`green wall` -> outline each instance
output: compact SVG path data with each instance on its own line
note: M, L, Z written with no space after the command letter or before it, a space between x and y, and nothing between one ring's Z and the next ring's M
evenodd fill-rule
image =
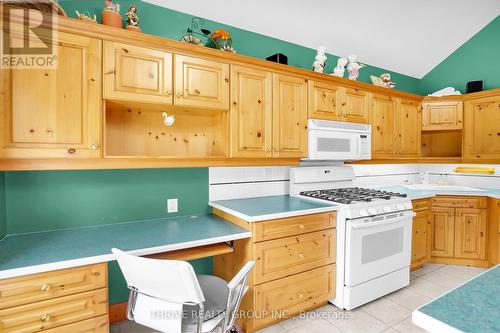
M5 176L4 172L0 172L0 239L2 239L6 234L7 229L6 220L5 198Z
M500 15L474 36L465 43L431 71L421 79L421 94L428 94L448 86L453 87L465 94L465 86L468 81L483 80L484 84L483 90L486 90L500 87Z
M115 223L126 221L196 214L205 214L209 212L208 203L208 168L203 168L179 169L110 170L84 171L29 171L0 173L0 235L1 235L5 214L7 219L7 234L13 234L42 231L56 229ZM110 262L109 267L109 295L111 304L126 301L128 293L125 282L116 262ZM212 274L212 258L207 258L192 262L198 274ZM166 210L166 198L179 198L179 212L167 215Z
M224 28L232 34L233 46L238 53L262 59L279 52L288 55L289 65L307 69L311 69L316 51L312 49L234 27L207 20L204 27L212 31L218 28ZM146 33L160 36L177 40L186 33L186 29L191 25L192 15L183 13L137 0L119 0L122 16L132 2L138 6L138 13L141 20L140 27ZM378 76L385 72L391 73L392 78L397 84L396 89L414 93L419 93L419 80L415 78L372 66L367 66L360 71L359 81L370 82L369 76L374 75ZM86 13L96 14L100 23L104 0L58 0L69 16L75 17L75 10ZM331 73L338 57L334 55L328 55L326 73Z

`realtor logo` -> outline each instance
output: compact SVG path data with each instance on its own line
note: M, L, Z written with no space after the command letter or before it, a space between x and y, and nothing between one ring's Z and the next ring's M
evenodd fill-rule
M0 10L2 15L1 26L1 68L24 69L55 69L57 66L57 49L56 38L57 10L52 2L48 0L0 0Z

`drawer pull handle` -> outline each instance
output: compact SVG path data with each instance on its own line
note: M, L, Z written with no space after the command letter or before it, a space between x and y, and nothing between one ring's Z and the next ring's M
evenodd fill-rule
M170 97L172 94L172 92L170 91L166 91L165 95L168 97Z
M48 314L43 314L41 318L42 323L43 322L46 322L50 320L50 315Z
M45 284L41 286L40 290L45 292L50 290L51 289L51 285L49 284Z
M304 229L305 228L304 224L300 224L297 226L301 229Z
M304 294L300 292L297 294L298 299L299 298L303 298L304 296Z
M301 259L304 259L305 257L304 253L301 252L296 255Z

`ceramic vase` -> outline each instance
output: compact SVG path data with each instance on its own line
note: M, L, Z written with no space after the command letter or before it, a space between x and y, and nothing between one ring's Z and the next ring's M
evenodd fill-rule
M122 23L122 19L121 15L117 12L109 9L104 9L102 13L102 24L119 28L123 27Z

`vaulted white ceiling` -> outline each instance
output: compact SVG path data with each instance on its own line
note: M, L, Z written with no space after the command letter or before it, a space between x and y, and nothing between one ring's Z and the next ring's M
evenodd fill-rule
M353 1L321 0L145 0L143 1L237 27L312 48L322 45L326 46L328 53L344 56L353 53L358 54L361 62L384 68L414 77L421 78L492 20L500 14L500 0L359 0Z

